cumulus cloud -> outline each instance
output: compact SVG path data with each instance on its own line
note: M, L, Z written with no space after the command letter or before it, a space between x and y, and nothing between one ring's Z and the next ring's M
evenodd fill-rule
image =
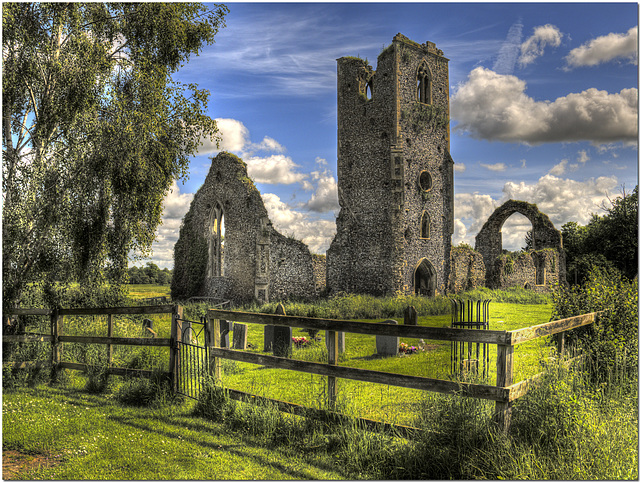
M574 142L587 140L597 145L622 141L632 143L637 142L638 130L638 88L629 88L613 94L593 88L579 93L573 93L552 101L536 101L525 94L526 82L512 75L501 75L482 67L477 67L470 73L467 81L459 86L451 98L451 117L459 123L453 128L458 131L468 132L473 138L532 144L555 142Z
M179 187L175 181L174 181L168 193L165 197L163 205L162 223L158 228L156 238L152 246L152 262L156 264L162 269L167 268L172 269L173 265L173 252L174 246L179 236L179 232L183 217L188 211L194 195L191 193L181 193ZM133 263L139 265L143 265L150 260L144 259Z
M504 171L508 168L507 167L504 163L500 163L490 164L480 163L480 166L487 169L491 171L497 172Z
M281 154L277 154L266 157L249 157L246 161L248 174L254 182L269 184L291 184L301 182L309 175L295 171L299 166L289 157Z
M570 51L565 59L567 63L567 69L586 66L594 66L603 63L609 62L615 59L626 59L637 66L638 60L638 27L636 26L629 29L626 34L612 33L594 39Z
M462 173L466 171L466 167L464 163L454 163L453 170L456 172Z
M487 195L465 193L455 194L454 244L465 242L473 246L475 245L475 237L494 210L509 199L520 200L536 204L543 213L547 214L558 230L565 222L574 221L584 225L588 223L592 213L600 213L602 205L618 186L618 181L615 176L594 178L584 181L577 181L569 179L563 179L548 173L533 184L509 182L504 184L501 199L494 199ZM531 224L520 219L514 219L505 230L503 245L505 249L513 250L522 248L523 234L531 228Z
M249 131L243 123L235 119L221 118L215 119L219 130L220 142L218 147L215 142L210 139L204 138L201 139L202 144L198 150L199 154L217 153L221 151L236 152L241 152L249 142Z
M580 164L585 164L590 158L585 150L580 150L582 151L578 151L578 162L582 163Z
M535 59L543 55L546 46L559 47L563 35L555 25L547 24L546 25L535 27L533 35L523 42L520 48L520 56L518 60L519 65L525 66L535 61Z
M559 176L565 173L567 168L568 163L568 159L562 159L560 163L556 164L548 173L555 176Z
M275 228L284 235L292 235L306 244L312 252L322 254L326 252L336 232L336 226L335 221L311 217L309 214L298 211L282 201L276 194L270 193L264 193L262 197L270 218Z
M316 182L317 187L310 199L305 205L308 210L321 213L333 211L339 208L337 183L336 180L328 170L321 171L315 171L311 173L312 180Z

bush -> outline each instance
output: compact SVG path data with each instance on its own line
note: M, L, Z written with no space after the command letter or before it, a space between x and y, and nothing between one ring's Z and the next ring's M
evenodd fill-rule
M586 352L589 357L588 370L596 384L611 382L612 377L623 378L629 377L637 383L638 361L638 287L637 278L632 281L627 280L616 270L603 270L595 268L590 271L584 284L570 287L560 287L553 295L555 318L560 319L587 313L605 310L594 324L567 333L565 342L574 349Z
M171 404L180 403L184 400L173 392L169 378L163 372L154 372L150 378L131 378L125 381L119 388L116 394L116 399L121 403L132 406L143 407L160 406L168 403Z

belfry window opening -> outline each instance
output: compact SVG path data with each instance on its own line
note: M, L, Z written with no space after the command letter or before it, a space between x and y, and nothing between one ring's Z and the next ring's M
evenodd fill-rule
M426 64L422 64L418 70L417 79L417 95L419 103L427 104L432 104L431 95L431 81L429 73Z
M208 261L208 266L207 273L209 278L224 276L224 213L221 205L218 203L211 210L209 221L209 238Z

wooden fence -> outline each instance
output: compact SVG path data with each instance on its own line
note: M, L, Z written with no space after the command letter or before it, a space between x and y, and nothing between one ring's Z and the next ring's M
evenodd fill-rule
M564 332L594 323L601 312L591 313L511 331L459 329L387 324L242 312L216 309L207 312L210 335L206 337L213 373L216 378L221 379L221 359L225 359L326 376L329 408L334 406L336 399L336 379L341 378L449 394L456 394L495 401L495 420L505 431L510 427L512 402L525 394L541 375L513 384L513 358L515 346L548 335L559 334L558 351L562 356L564 352ZM51 342L51 364L54 377L60 369L88 370L88 365L62 361L62 343L107 344L109 365L111 365L111 346L119 345L170 347L168 374L176 388L179 369L178 344L181 340L183 307L176 305L158 305L114 308L86 308L53 310L39 309L7 309L2 316L37 315L50 317L51 332L47 334L39 333L26 333L15 335L3 335L3 342ZM435 340L496 344L496 386L397 374L340 366L338 364L338 332ZM327 331L328 363L311 362L248 352L221 347L222 320L266 325ZM113 315L146 315L167 313L172 315L171 338L125 338L112 336ZM64 316L107 315L107 337L64 335ZM107 372L117 375L151 376L152 371L127 369L109 366ZM274 401L281 409L301 413L315 410L286 402ZM242 391L230 390L232 397L241 400L262 398ZM368 425L387 425L379 422L363 420ZM17 362L16 367L27 367L29 362Z
M330 409L336 401L336 379L341 378L423 390L446 394L456 394L495 401L495 420L504 431L509 429L513 401L525 394L541 375L513 384L513 358L515 345L553 334L560 334L558 348L559 354L564 355L564 332L594 323L601 312L587 314L512 331L482 330L382 324L376 323L240 312L225 310L209 310L207 315L212 331L210 353L215 377L221 380L221 359L228 359L271 367L327 376L328 401ZM348 367L338 365L338 332L436 340L496 344L496 386L389 373ZM221 320L238 322L327 331L328 349L328 363L311 362L221 348ZM244 399L250 397L255 399L261 397L233 390L234 398ZM295 408L293 404L277 402L281 405L290 405Z
M149 378L154 372L150 370L131 369L111 366L114 345L170 347L171 352L167 375L175 379L178 363L175 353L175 336L168 338L128 338L112 336L113 332L113 316L118 315L139 315L172 314L172 326L176 325L176 319L180 317L182 312L182 307L173 305L156 305L151 306L116 307L112 308L83 308L51 310L47 309L5 309L3 313L3 321L12 316L31 315L50 316L50 333L25 333L14 335L3 335L2 339L3 343L20 342L51 342L51 359L52 377L56 377L61 369L69 369L86 371L92 367L86 364L62 361L62 348L64 342L94 344L103 344L107 346L107 372L116 375L130 375ZM107 336L102 337L94 336L77 336L64 334L64 322L65 316L92 316L99 315L107 316ZM30 362L15 362L13 366L20 368L26 368L35 364Z

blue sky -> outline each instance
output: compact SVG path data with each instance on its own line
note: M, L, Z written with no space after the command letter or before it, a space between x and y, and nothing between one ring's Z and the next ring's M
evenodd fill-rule
M334 234L338 206L335 174L337 157L336 59L345 55L367 58L375 69L377 56L398 32L420 43L432 40L450 61L451 129L451 154L455 162L455 245L465 241L473 246L475 236L494 209L510 198L536 203L558 227L571 220L585 225L606 199L620 194L623 184L628 192L638 183L638 3L569 3L565 4L517 3L393 3L229 3L227 26L218 33L215 44L206 47L175 76L181 82L193 82L210 91L208 114L218 120L222 136L220 149L234 152L245 160L277 230L304 240L313 252L324 253ZM198 156L192 159L188 181L176 185L166 198L164 216L150 261L171 269L173 249L181 221L194 194L203 183L217 148L205 139ZM514 214L503 227L503 247L518 250L531 223Z

